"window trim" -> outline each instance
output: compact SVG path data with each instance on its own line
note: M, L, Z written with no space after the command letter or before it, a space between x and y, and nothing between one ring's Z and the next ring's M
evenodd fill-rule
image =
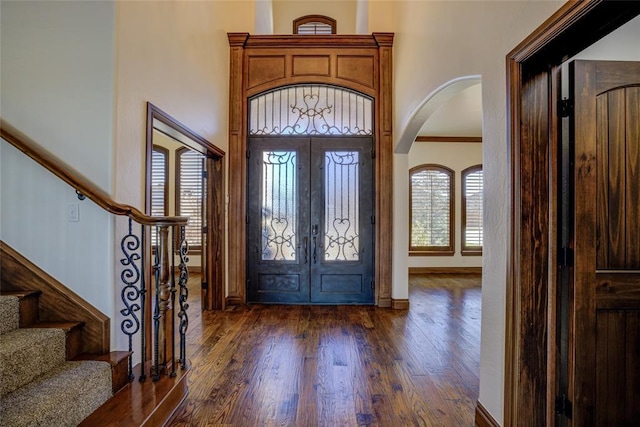
M293 20L293 34L299 34L298 31L299 27L310 22L317 22L331 26L331 34L336 34L336 29L337 27L336 20L330 17L323 15L306 15Z
M408 225L409 229L409 256L453 256L455 253L455 172L451 169L443 165L437 164L422 164L409 169L409 221ZM433 170L444 173L449 176L450 180L449 215L449 246L412 246L413 199L412 182L412 177L414 174L426 170Z
M465 241L466 239L466 227L467 223L466 218L467 209L466 200L466 176L474 172L483 171L482 163L468 167L461 172L461 249L461 256L482 256L483 252L483 246L474 246L466 245ZM484 185L482 190L484 193Z
M168 217L169 201L169 171L170 153L169 149L159 145L153 144L152 147L152 152L155 151L162 154L165 160L164 181L164 193L163 197L164 201L163 208L163 215ZM152 211L153 207L152 204L150 212ZM151 203L153 203L153 198L151 198Z
M198 152L197 151L187 146L183 146L175 151L175 169L176 173L175 178L175 211L176 215L180 216L180 193L181 185L180 178L181 164L180 160L183 153L194 151ZM202 254L202 236L200 245L189 245L189 254ZM180 237L177 232L174 237L175 239L176 252L177 252L180 244Z

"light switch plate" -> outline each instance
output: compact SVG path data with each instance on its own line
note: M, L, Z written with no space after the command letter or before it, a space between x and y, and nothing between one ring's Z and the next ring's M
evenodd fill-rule
M73 203L68 205L67 214L67 221L70 222L79 222L79 204L75 203Z

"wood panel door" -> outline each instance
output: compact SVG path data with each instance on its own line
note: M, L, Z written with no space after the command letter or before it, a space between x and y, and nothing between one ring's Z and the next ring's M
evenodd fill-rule
M574 202L575 210L573 236L575 253L574 268L574 286L570 290L569 321L569 396L573 405L571 423L575 426L637 426L640 419L640 62L573 61L570 65L570 95L574 102L574 111L570 127L570 137L574 144Z
M374 291L373 274L374 263L372 138L350 137L305 138L299 137L251 137L249 143L247 242L247 293L249 302L297 304L373 304Z

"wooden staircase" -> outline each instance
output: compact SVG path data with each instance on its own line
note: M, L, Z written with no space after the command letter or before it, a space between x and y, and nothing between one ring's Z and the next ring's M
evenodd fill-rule
M75 426L106 401L113 393L112 374L113 366L103 362L93 361L70 361L80 353L82 337L83 321L52 321L40 322L39 299L42 291L3 291L0 297L0 321L2 333L0 337L0 392L2 403L0 407L1 424L13 427L39 425Z
M18 305L15 328L0 324L0 346L5 339L5 333L16 328L23 330L60 330L64 335L63 354L59 357L61 362L65 361L77 364L83 362L108 364L111 384L109 398L100 406L92 409L80 420L73 418L69 424L58 418L54 424L33 424L37 425L77 425L93 427L110 426L163 426L188 393L186 370L179 369L176 377L162 376L158 382L153 382L147 368L147 381L139 382L140 366L134 367L135 380L129 381L128 363L131 353L127 351L101 351L109 342L109 319L9 246L0 241L0 268L2 272L0 287L0 299L15 298ZM3 394L0 406L0 425L5 425L5 414L10 397ZM14 427L23 425L15 422L7 425ZM65 383L65 388L75 388ZM29 407L34 410L30 402Z

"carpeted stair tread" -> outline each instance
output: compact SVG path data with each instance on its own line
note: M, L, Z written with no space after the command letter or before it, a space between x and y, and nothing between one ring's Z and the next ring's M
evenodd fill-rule
M3 396L30 382L39 376L64 362L66 354L65 332L60 329L29 329L17 329L3 334L0 340L0 396Z
M16 329L19 327L19 300L17 296L9 295L0 295L0 335Z
M37 379L4 397L0 409L0 424L14 427L31 426L52 426L61 427L77 425L111 397L111 369L109 363L94 361L83 361L81 362L65 362Z

